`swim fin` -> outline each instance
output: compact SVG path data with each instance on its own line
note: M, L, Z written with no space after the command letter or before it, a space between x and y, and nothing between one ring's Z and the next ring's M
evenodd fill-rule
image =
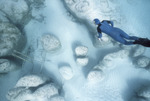
M146 38L139 38L139 39L134 41L133 44L139 44L146 47L150 47L150 40Z

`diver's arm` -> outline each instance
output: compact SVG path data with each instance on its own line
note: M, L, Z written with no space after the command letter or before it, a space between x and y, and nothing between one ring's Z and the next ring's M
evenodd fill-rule
M110 24L111 24L112 28L114 24L113 25L113 21L105 20L101 21L104 22L105 21Z
M102 32L100 28L101 24L100 26L99 24L97 28L98 36L97 36L99 40L102 36Z
M99 33L98 31L98 36L97 36L99 40L102 38L102 33Z
M114 25L113 21L110 21L111 26L113 27Z

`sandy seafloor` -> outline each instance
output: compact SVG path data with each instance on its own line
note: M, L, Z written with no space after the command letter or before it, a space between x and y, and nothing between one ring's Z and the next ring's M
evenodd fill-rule
M82 12L82 14L72 10L71 6L64 5L63 0L46 0L44 8L38 11L45 17L44 21L39 22L33 19L26 25L24 29L26 33L27 37L27 47L31 46L36 50L30 55L35 57L36 59L40 58L41 52L41 47L37 45L38 41L42 35L49 33L50 34L54 34L60 41L62 46L60 50L53 53L49 53L45 51L46 55L46 60L43 64L42 72L40 72L40 68L41 64L36 61L33 62L34 66L29 62L25 62L22 68L18 70L11 72L0 79L0 101L8 101L5 96L9 89L13 88L20 77L29 74L40 74L38 73L46 74L61 86L63 90L65 101L128 101L135 94L136 90L142 85L150 83L150 73L148 70L141 68L133 64L134 57L118 58L111 61L113 63L114 69L109 69L104 72L105 76L103 80L99 81L89 81L87 78L88 73L92 70L93 67L99 63L103 58L103 57L109 53L115 52L122 49L120 47L112 46L104 45L106 46L96 47L93 45L95 39L93 38L94 34L91 33L89 25L91 24L92 28L96 30L96 26L93 26L92 19L97 18L103 20L108 19L109 14L105 16L100 13L92 13L94 12L98 12L106 8L102 8L98 2L102 0L87 0L91 4L93 8L90 12L86 13ZM109 5L113 10L113 6L116 10L117 14L115 14L110 16L117 19L114 20L124 20L119 25L114 22L114 26L122 28L126 32L136 36L150 38L150 0L108 0ZM82 45L88 47L88 53L89 63L83 67L77 64L74 50L77 45ZM74 76L69 80L65 80L60 74L58 70L59 66L66 64L70 65L73 71ZM146 48L145 52L141 55L150 58L150 48ZM70 10L74 11L73 15L72 15L67 12ZM124 18L119 19L120 15ZM95 5L95 8L93 7Z

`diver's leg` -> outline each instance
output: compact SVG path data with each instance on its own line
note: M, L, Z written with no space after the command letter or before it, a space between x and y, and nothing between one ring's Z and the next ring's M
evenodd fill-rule
M124 39L119 42L125 45L133 45L133 42L131 41L127 41Z
M124 38L130 40L138 40L139 38L135 36L130 36L124 32L125 31L120 30L120 35Z
M133 45L133 41L126 41L123 37L118 35L115 39L117 41L125 45Z

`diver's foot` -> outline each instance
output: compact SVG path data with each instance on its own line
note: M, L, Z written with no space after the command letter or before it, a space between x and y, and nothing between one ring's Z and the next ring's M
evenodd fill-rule
M147 38L139 38L139 39L134 41L133 44L139 44L146 47L150 47L150 40Z
M149 41L148 40L147 38L139 38L139 39L134 41L133 44L141 44L145 42L145 41Z
M142 41L139 39L137 40L136 40L132 43L135 44L141 44Z

